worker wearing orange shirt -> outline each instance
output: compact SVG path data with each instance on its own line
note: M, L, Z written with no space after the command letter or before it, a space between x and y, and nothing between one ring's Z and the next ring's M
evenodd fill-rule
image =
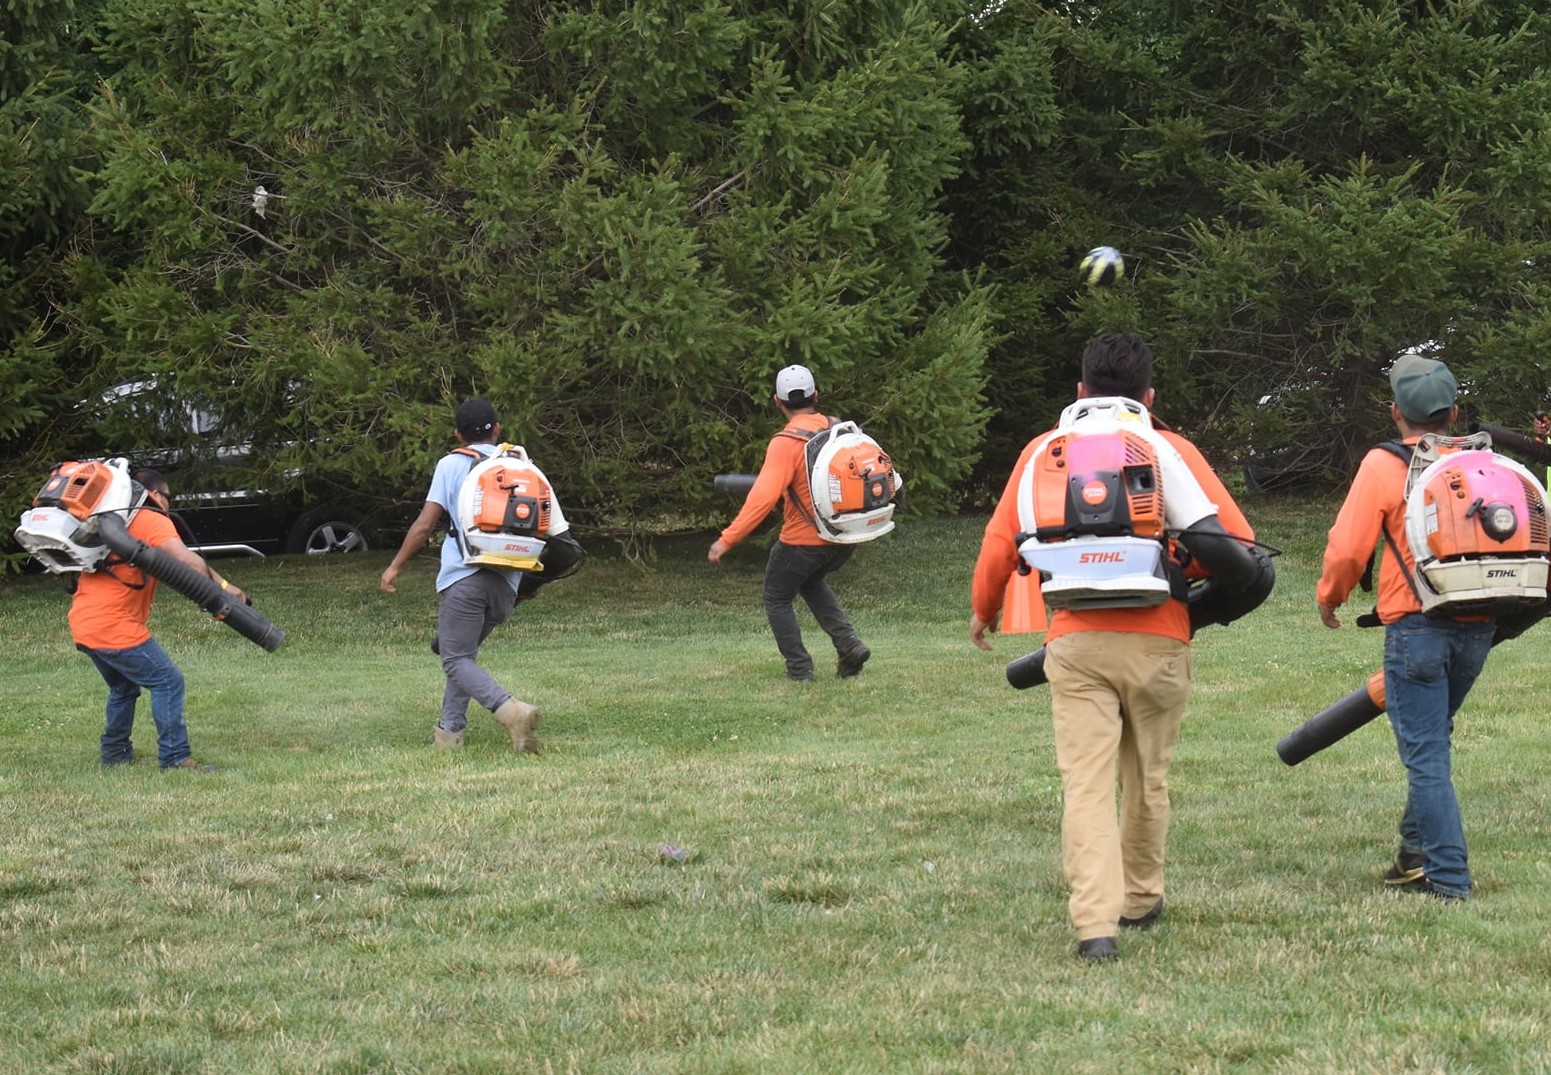
M1045 643L1044 674L1050 685L1054 742L1063 784L1062 865L1070 887L1068 911L1078 938L1077 957L1088 962L1117 957L1116 928L1148 928L1161 920L1164 910L1164 858L1170 807L1167 779L1191 683L1191 614L1182 573L1168 598L1151 607L1061 608L1054 610ZM986 527L973 579L970 636L976 647L991 649L986 636L997 624L1009 579L1020 560L1019 486L1023 473L1053 431L1034 438L1023 452ZM1078 400L1119 397L1151 408L1154 352L1140 336L1128 333L1099 336L1085 346ZM1153 427L1189 468L1229 543L1242 544L1252 558L1253 530L1219 479L1194 445L1174 433ZM1245 560L1249 577L1269 593L1269 561ZM1116 804L1117 771L1121 800L1118 818Z
M768 556L762 595L764 607L790 680L811 682L815 677L813 658L804 645L794 606L800 595L833 643L837 654L837 675L843 678L857 675L872 654L858 635L827 578L848 561L853 547L825 542L814 525L814 507L804 479L806 436L828 429L831 420L817 410L818 394L812 373L805 366L793 365L778 372L773 401L786 420L784 431L771 438L761 470L738 515L710 547L707 560L716 565L728 551L754 531L780 501L784 504L782 528Z
M1315 597L1320 620L1332 630L1343 625L1338 612L1367 570L1382 534L1385 545L1379 571L1377 614L1385 629L1383 670L1386 707L1408 780L1408 793L1399 828L1400 841L1396 857L1382 879L1387 884L1451 902L1467 899L1473 890L1462 819L1452 775L1452 734L1456 714L1484 667L1497 628L1489 616L1424 614L1416 588L1417 558L1406 531L1409 462L1382 444L1365 454L1328 536ZM1395 359L1389 374L1393 397L1389 410L1407 457L1426 434L1444 435L1458 418L1458 384L1445 363L1410 351Z
M74 644L92 661L109 688L100 759L105 767L134 761L131 735L138 698L144 689L151 693L151 712L158 736L158 760L161 768L213 772L215 768L192 759L184 713L185 684L183 674L152 635L147 623L158 580L135 566L110 560L102 569L80 575L68 614ZM131 476L147 490L147 501L128 524L128 534L215 581L243 602L247 595L218 576L206 561L184 544L168 514L170 494L166 481L155 470L141 469Z

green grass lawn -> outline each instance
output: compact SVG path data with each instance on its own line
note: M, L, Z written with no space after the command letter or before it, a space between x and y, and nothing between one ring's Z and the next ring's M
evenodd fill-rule
M389 554L222 563L290 639L268 655L164 590L153 625L189 678L188 715L196 757L223 766L219 774L161 773L152 761L105 772L96 763L105 687L69 642L59 581L32 577L0 582L0 819L0 1072L1551 1072L1551 872L1544 627L1498 649L1458 722L1456 768L1479 897L1460 907L1382 889L1405 783L1383 720L1291 770L1273 752L1279 736L1358 685L1380 660L1381 632L1319 625L1312 590L1334 501L1247 501L1264 540L1283 548L1276 594L1251 619L1196 639L1196 684L1174 770L1167 920L1157 929L1123 937L1121 962L1087 967L1075 961L1059 861L1059 796L1044 689L1011 691L1001 669L1038 639L998 636L990 656L968 643L968 586L982 519L915 520L859 554L836 583L875 657L858 679L835 680L828 646L805 618L822 674L816 684L787 683L758 605L763 540L707 565L707 537L660 542L645 563L601 556L527 606L486 645L486 666L544 712L542 758L518 757L489 715L475 713L461 753L426 747L440 697L431 555L413 561L392 598L375 587ZM137 750L154 758L154 733L143 701Z

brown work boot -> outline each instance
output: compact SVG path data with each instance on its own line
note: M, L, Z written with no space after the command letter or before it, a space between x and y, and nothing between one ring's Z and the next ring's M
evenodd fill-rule
M540 753L536 730L540 715L539 708L512 697L492 712L494 718L507 729L515 749L521 753Z
M464 746L464 735L462 731L454 732L448 731L437 725L434 730L431 744L433 748L442 749L458 749Z
M215 773L221 771L217 766L198 762L195 758L190 757L164 768L171 770L182 770L203 773Z

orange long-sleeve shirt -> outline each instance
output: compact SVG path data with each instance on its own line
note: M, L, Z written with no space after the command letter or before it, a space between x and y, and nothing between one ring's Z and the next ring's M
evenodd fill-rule
M730 549L754 531L779 501L785 506L779 540L787 544L809 546L826 544L811 521L814 511L804 474L806 441L793 436L778 434L770 441L760 472L739 513L720 535L721 542ZM830 419L818 413L802 413L793 417L783 429L819 433L829 427ZM801 503L801 512L785 494L791 488Z
M1335 608L1344 604L1364 573L1382 533L1390 535L1391 545L1380 558L1377 609L1381 622L1388 624L1407 614L1420 611L1421 605L1406 575L1415 576L1416 563L1405 534L1405 493L1408 464L1387 450L1374 447L1363 458L1343 504L1327 536L1322 573L1316 592L1317 603ZM1420 437L1409 437L1403 443L1414 446Z
M972 583L972 607L982 623L995 623L1002 607L1007 584L1019 561L1016 536L1020 530L1017 505L1018 484L1031 456L1052 433L1054 429L1034 439L1025 448L1011 474L985 531ZM1186 602L1172 598L1157 607L1086 610L1056 610L1051 617L1046 642L1064 634L1085 631L1106 631L1163 635L1187 643L1190 639L1189 612ZM1249 541L1255 536L1250 524L1214 471L1192 443L1171 431L1158 430L1180 453L1209 500L1218 507L1218 519L1226 532Z

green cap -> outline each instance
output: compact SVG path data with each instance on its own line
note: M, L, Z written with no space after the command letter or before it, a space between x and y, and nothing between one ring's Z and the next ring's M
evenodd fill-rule
M1425 423L1434 422L1445 417L1456 402L1458 393L1457 382L1446 364L1409 351L1395 360L1389 375L1395 401L1404 417L1412 422Z

